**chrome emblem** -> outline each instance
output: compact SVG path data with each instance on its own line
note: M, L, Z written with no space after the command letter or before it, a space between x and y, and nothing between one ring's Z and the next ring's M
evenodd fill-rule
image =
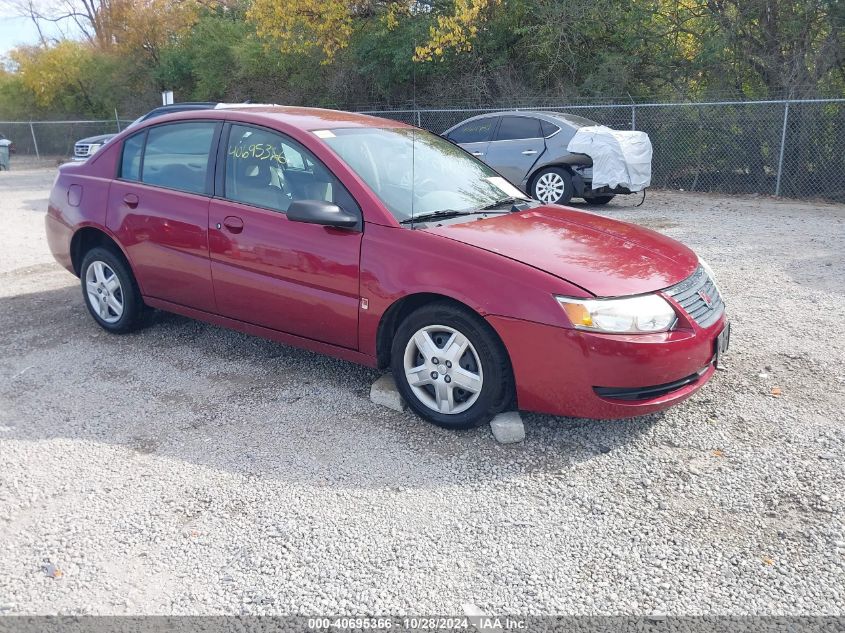
M697 295L698 294L708 308L713 308L713 301L709 294L702 289L698 291Z

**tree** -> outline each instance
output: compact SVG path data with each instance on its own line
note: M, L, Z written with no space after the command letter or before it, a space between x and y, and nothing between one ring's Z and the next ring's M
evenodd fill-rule
M726 48L728 56L723 67L738 86L747 80L748 73L773 96L785 96L796 98L815 96L821 84L836 72L842 79L845 67L845 3L835 0L696 0L698 10L709 18L709 23L713 25L711 32Z
M46 3L37 3L33 0L4 0L21 15L30 18L38 30L42 47L52 43L44 34L43 24L47 22L63 25L63 31L69 35L77 33L92 46L101 51L123 50L135 54L145 54L155 59L159 50L168 40L189 27L196 19L199 0L50 0Z
M434 59L442 59L446 51L465 52L472 50L473 42L478 34L480 26L489 18L492 10L500 4L500 0L455 0L453 10L440 15L435 15L435 23L429 27L428 40L415 48L414 58L418 61L430 61Z
M92 48L87 44L66 40L47 48L33 47L25 47L14 50L10 56L19 69L17 73L24 87L33 94L36 105L46 108L51 107L59 102L69 105L77 96L84 102L91 104L83 79L82 70L91 58Z
M325 63L331 63L339 52L347 48L354 35L365 25L375 20L381 20L391 28L395 28L404 19L422 19L430 23L413 55L418 61L442 58L446 51L469 51L481 25L500 0L451 0L447 2L414 0L255 0L246 15L255 23L258 35L272 41L283 53L306 53L316 48L322 51Z

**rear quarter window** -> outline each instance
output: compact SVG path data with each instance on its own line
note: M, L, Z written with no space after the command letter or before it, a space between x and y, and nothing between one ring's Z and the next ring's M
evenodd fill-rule
M560 128L552 123L544 120L541 120L542 133L544 137L548 137L560 130Z

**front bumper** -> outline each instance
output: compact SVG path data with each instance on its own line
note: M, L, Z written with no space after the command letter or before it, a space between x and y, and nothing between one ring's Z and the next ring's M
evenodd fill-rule
M510 355L520 409L554 415L600 419L628 418L663 410L686 399L705 384L715 372L715 342L726 323L724 312L716 322L704 329L690 322L680 329L664 333L629 335L601 334L490 315L487 320L498 333Z

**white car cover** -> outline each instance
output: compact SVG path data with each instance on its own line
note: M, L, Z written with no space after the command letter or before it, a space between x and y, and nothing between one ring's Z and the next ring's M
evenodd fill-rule
M649 137L645 132L616 130L601 125L580 127L569 143L568 148L569 152L586 154L592 158L592 188L597 189L606 186L611 188L624 187L633 192L641 191L651 184L651 171L652 147Z

